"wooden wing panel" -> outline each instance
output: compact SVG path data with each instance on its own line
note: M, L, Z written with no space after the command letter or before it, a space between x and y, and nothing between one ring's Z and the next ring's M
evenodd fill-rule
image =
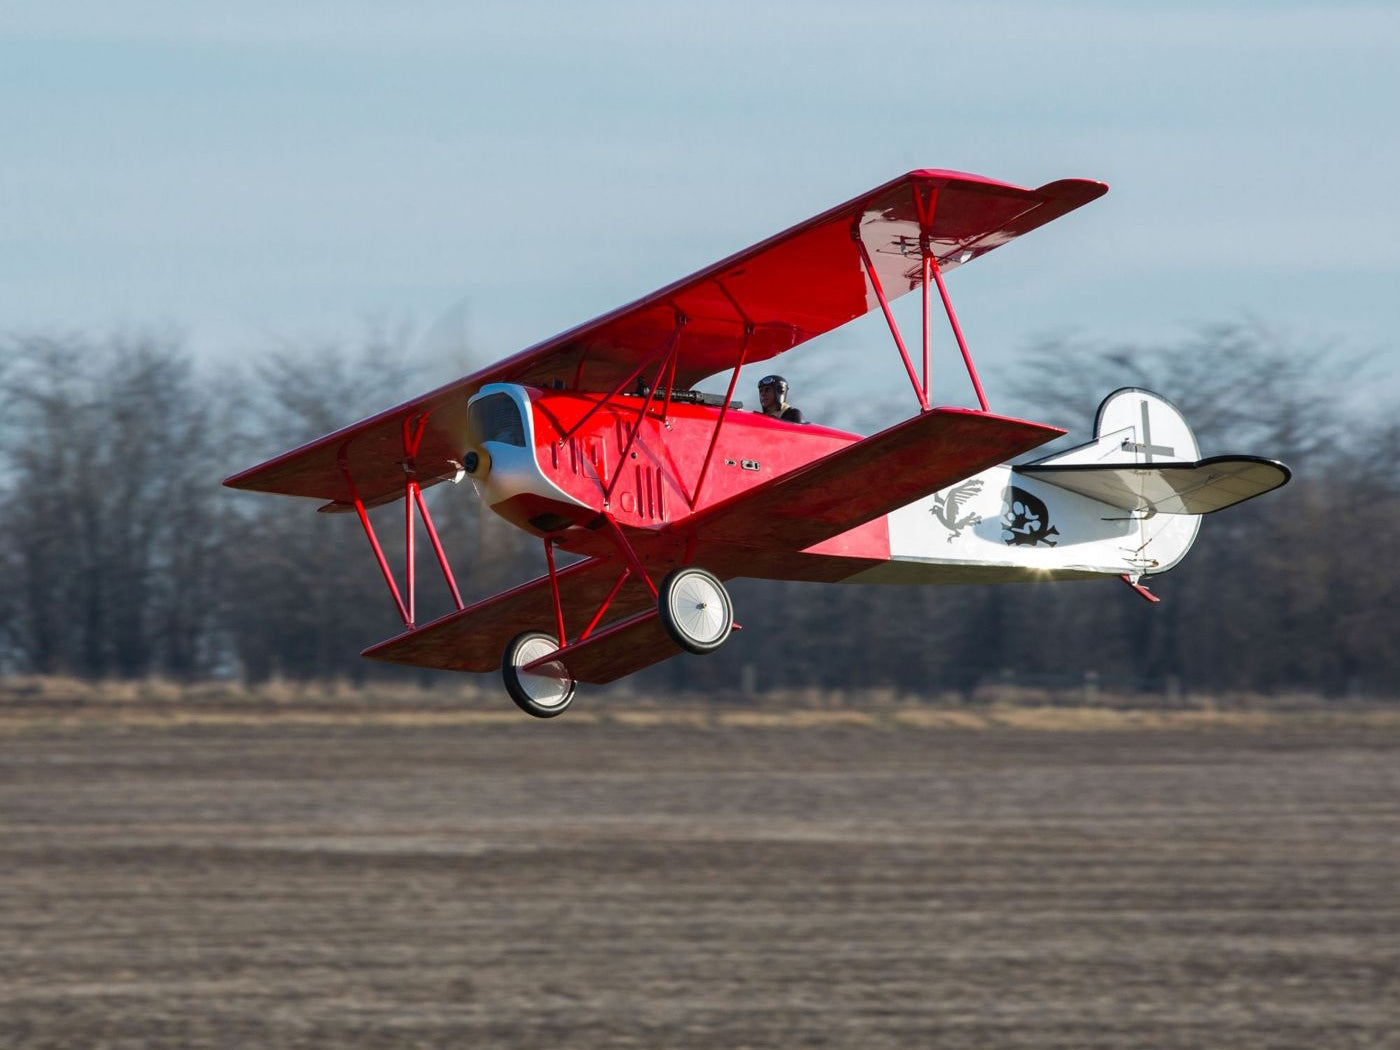
M654 601L649 608L567 647L558 657L547 656L536 663L545 664L557 659L564 664L576 681L593 684L604 684L626 676L683 652L662 625Z
M548 577L541 577L368 648L361 655L374 659L425 667L476 672L498 671L507 642L521 631L536 629L555 634L555 613ZM566 633L571 637L581 633L621 574L617 561L598 557L567 567L558 573ZM629 579L615 598L609 610L610 617L624 616L655 603L644 585Z
M466 392L429 395L339 430L225 479L224 485L234 488L312 498L348 508L357 493L368 507L403 499L407 465L411 467L422 489L455 477L468 444L466 402L475 386ZM405 432L419 441L416 455L410 458L406 452Z

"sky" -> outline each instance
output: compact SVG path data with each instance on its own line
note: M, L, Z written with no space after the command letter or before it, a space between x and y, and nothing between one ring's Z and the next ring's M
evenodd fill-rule
M949 287L990 394L1026 350L1047 335L1168 345L1202 322L1256 320L1294 344L1369 357L1372 391L1400 393L1400 213L1391 197L1400 162L1400 4L1339 2L977 3L793 0L703 3L507 3L245 0L236 5L61 1L0 6L0 332L173 329L202 360L235 361L274 345L351 343L376 323L414 328L409 357L437 380L520 349L637 297L915 167L956 168L1031 187L1069 176L1107 181L1109 195L949 276ZM820 351L781 365L800 384L844 382L899 385L903 373L877 315L830 337Z

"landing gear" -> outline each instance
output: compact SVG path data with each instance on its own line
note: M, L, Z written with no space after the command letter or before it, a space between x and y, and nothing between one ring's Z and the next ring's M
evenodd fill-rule
M525 632L515 637L506 647L502 663L502 675L507 692L520 709L537 718L551 718L560 715L569 707L575 692L576 682L561 662L555 661L528 672L521 670L524 666L559 649L556 638L541 632Z
M718 649L730 635L733 625L733 609L731 600L720 580L705 570L693 567L682 567L671 572L662 582L658 591L659 618L667 632L678 645L691 653L706 654Z

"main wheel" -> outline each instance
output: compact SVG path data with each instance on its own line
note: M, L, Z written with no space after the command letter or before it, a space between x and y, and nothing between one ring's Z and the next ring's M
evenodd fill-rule
M551 718L563 714L573 699L576 682L561 662L554 661L528 672L521 669L526 665L559 649L556 638L541 632L525 632L515 637L506 647L502 663L502 675L507 692L520 709L537 718Z
M693 567L682 567L671 572L660 584L658 602L661 622L668 633L678 645L692 653L707 654L719 648L730 635L733 625L733 609L731 600L720 580L705 570Z

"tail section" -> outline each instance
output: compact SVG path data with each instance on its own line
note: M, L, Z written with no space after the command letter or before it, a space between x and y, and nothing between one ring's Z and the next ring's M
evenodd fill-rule
M891 561L855 578L867 582L964 582L1122 576L1135 585L1142 576L1168 571L1182 560L1195 540L1203 516L1276 488L1289 480L1289 470L1280 463L1251 456L1224 456L1201 459L1195 436L1177 408L1160 395L1131 387L1110 394L1099 407L1092 441L1027 465L1000 465L889 514Z
M1291 472L1282 464L1258 457L1233 455L1201 459L1194 435L1177 407L1160 395L1137 388L1124 388L1110 394L1102 403L1096 416L1094 441L1015 469L1017 476L1038 479L1053 486L1085 496L1142 520L1145 548L1153 551L1151 572L1162 572L1179 563L1188 551L1199 528L1199 517L1250 499L1287 483ZM1160 515L1170 516L1154 529L1147 524Z

